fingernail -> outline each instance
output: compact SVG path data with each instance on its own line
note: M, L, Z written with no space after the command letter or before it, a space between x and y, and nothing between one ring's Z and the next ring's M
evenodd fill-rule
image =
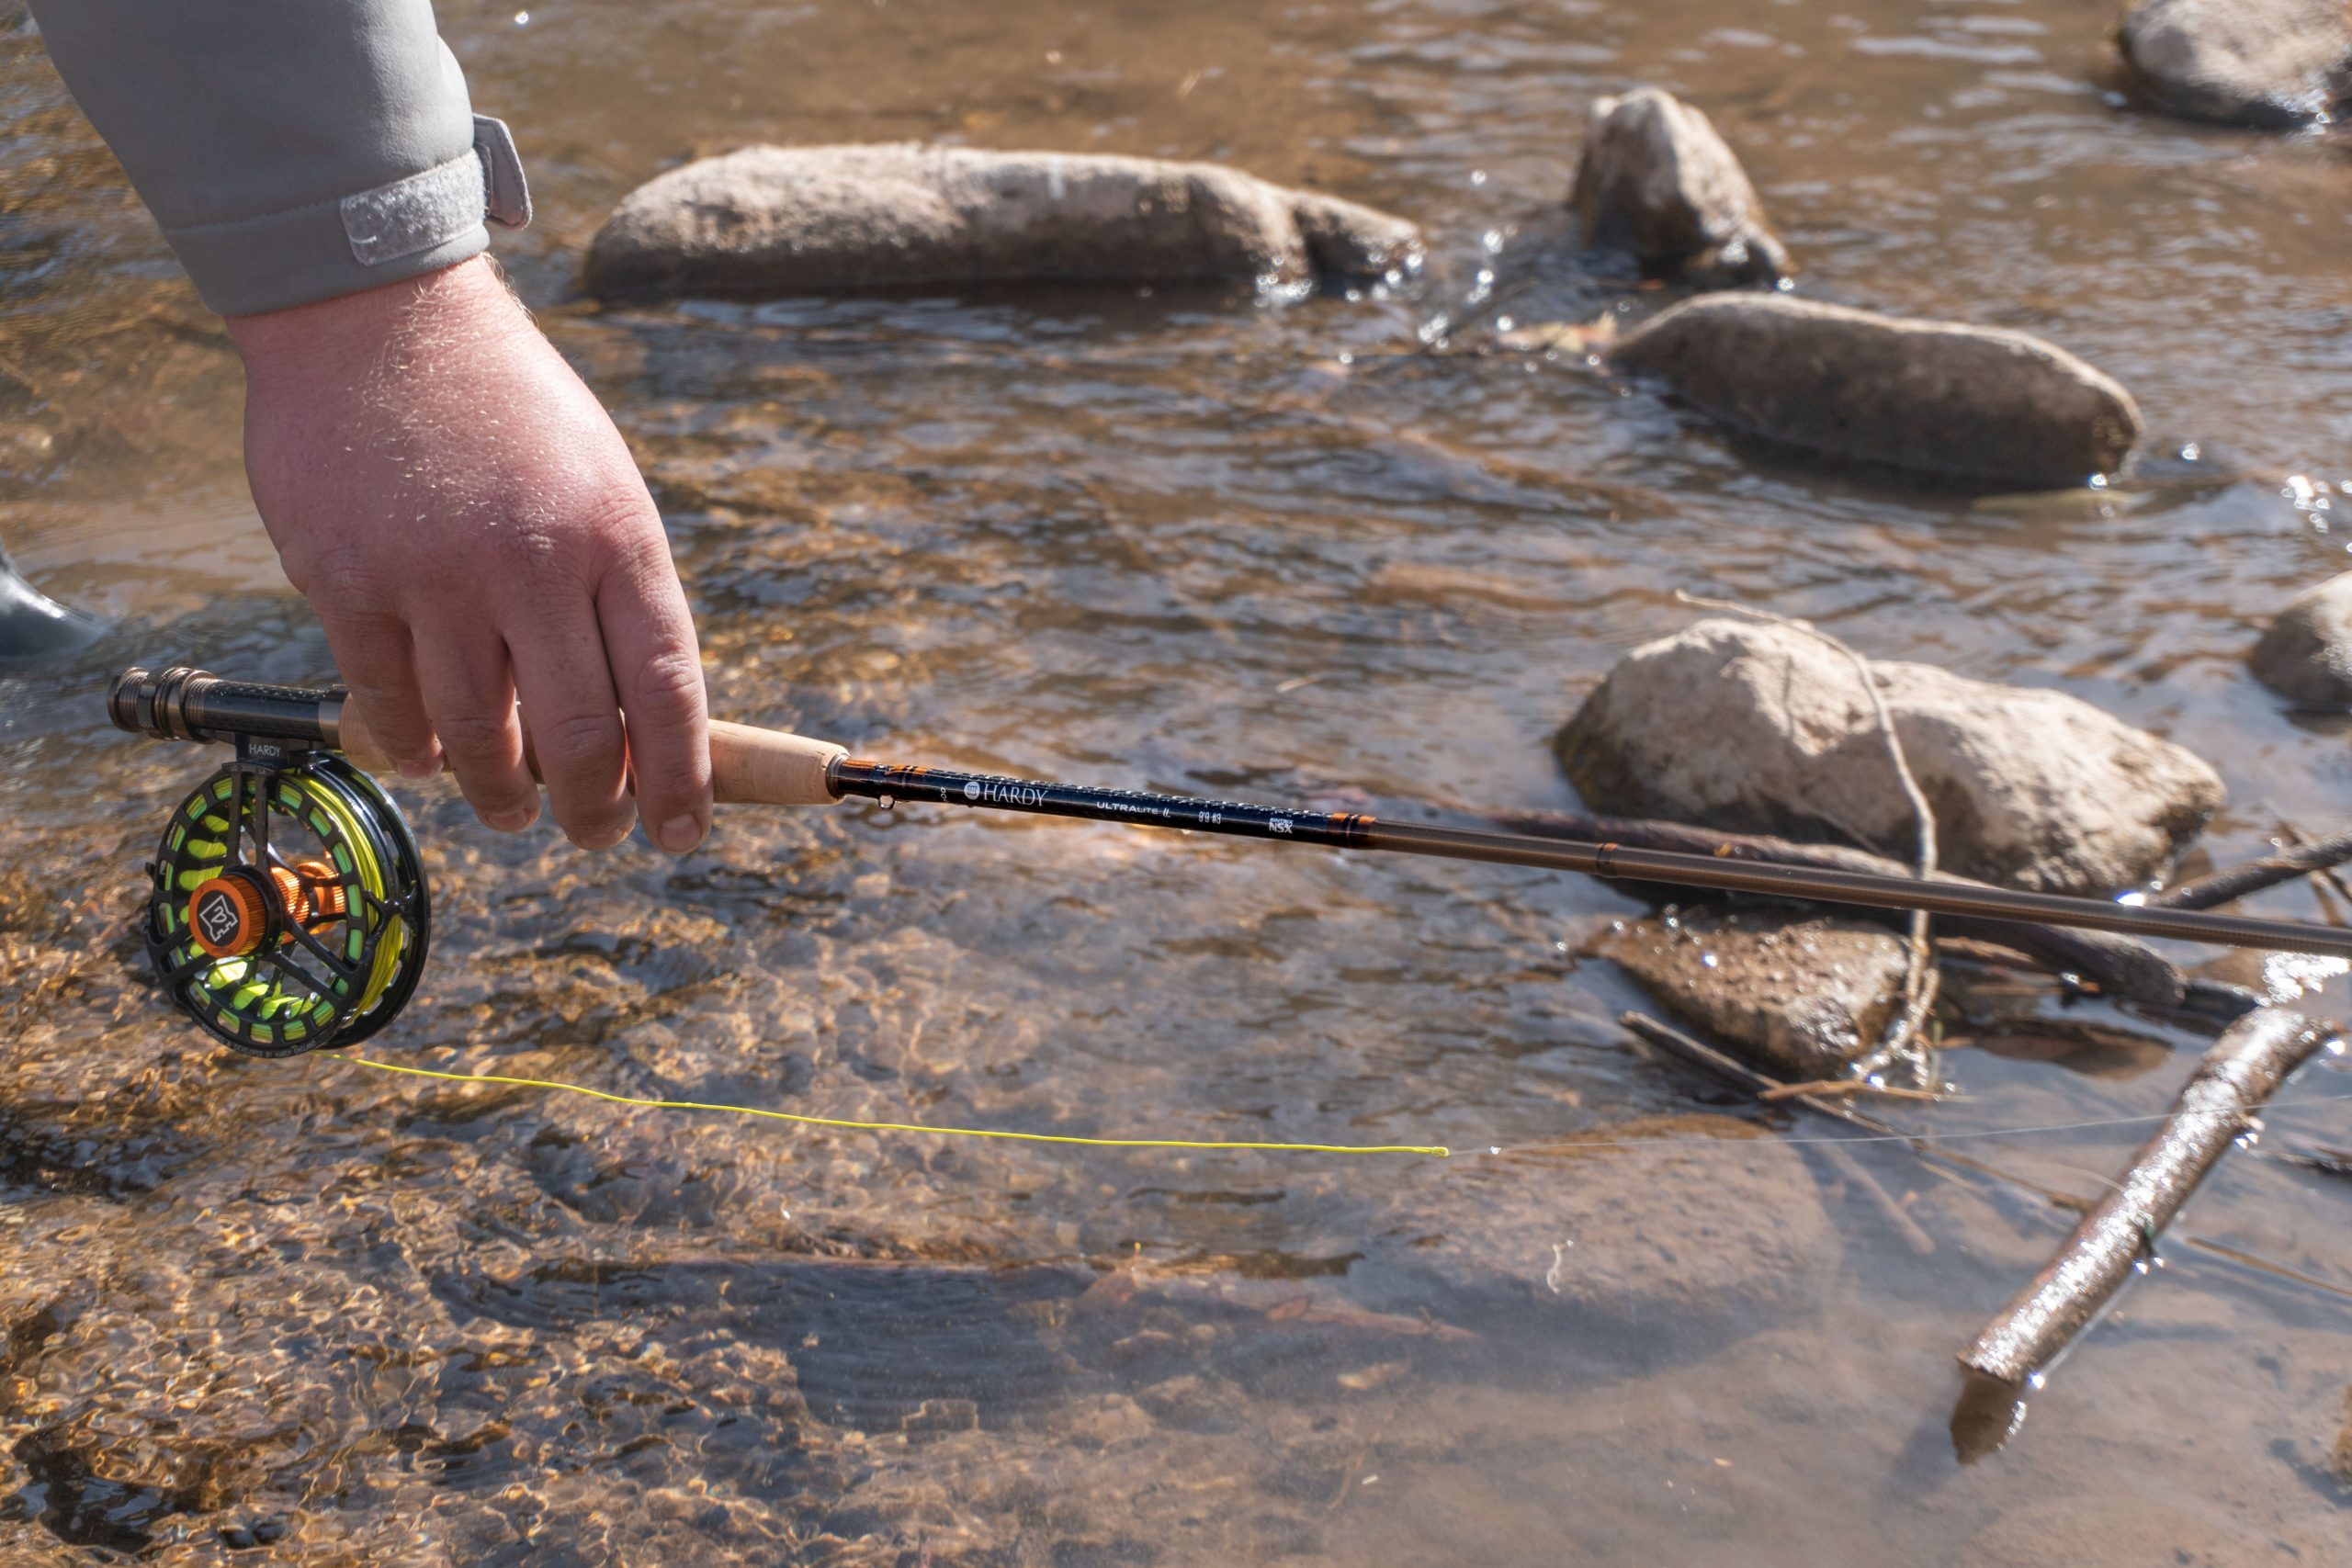
M397 764L398 771L403 776L411 780L423 780L430 778L438 771L435 761L426 759L409 758L400 760Z
M674 817L662 826L657 835L657 841L662 850L673 855L683 855L694 850L703 839L705 831L703 825L695 815L688 813Z
M616 829L593 835L572 835L572 841L581 848L592 852L599 852L612 848L621 842L628 837L631 825L626 823Z
M536 814L525 807L484 814L483 820L491 829L504 832L518 832L529 826Z

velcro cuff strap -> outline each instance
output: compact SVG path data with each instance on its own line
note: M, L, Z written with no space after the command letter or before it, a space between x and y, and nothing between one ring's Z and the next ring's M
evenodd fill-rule
M511 136L502 121L474 116L474 143L458 156L426 170L354 195L244 220L165 230L166 237L209 307L224 315L260 314L368 289L449 266L487 248L486 220L519 229L531 218L529 192Z
M485 171L481 158L470 148L457 158L405 178L341 198L339 207L343 226L355 260L372 267L429 251L482 224L487 209Z

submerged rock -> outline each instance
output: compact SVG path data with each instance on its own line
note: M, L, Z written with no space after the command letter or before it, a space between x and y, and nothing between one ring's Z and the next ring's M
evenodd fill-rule
M1697 1330L1702 1340L1757 1328L1812 1306L1842 1249L1814 1177L1799 1153L1751 1123L1731 1117L1701 1114L1629 1121L1509 1159L1435 1162L1405 1192L1366 1260L1350 1272L1351 1291L1375 1295L1389 1285L1407 1302L1448 1301L1455 1317L1476 1317L1481 1302L1508 1318L1523 1314L1529 1303L1567 1311L1598 1327L1615 1327L1645 1354L1683 1330Z
M26 659L63 655L85 648L101 635L105 626L95 619L48 598L17 574L5 549L0 547L0 659Z
M1562 762L1588 805L1603 813L1666 818L1728 830L1844 840L1899 859L1913 854L1917 828L1858 672L1845 655L1794 629L1716 618L1631 650L1586 699L1555 743ZM2046 891L2097 894L2133 886L2156 873L2221 803L2223 786L2211 768L2189 752L2062 693L1973 682L1927 665L1874 660L1877 682L1920 786L1937 816L1940 864L1957 874Z
M1024 281L1227 282L1275 289L1417 267L1420 239L1414 224L1351 202L1286 188L1219 165L1101 155L987 152L903 143L793 148L754 146L662 174L625 198L594 239L584 269L587 288L603 299L695 292L775 295Z
M1901 997L1907 959L1905 942L1883 927L1840 918L1797 919L1766 912L1707 913L1673 919L1648 919L1620 923L1588 944L1587 952L1619 964L1668 1012L1780 1078L1800 1082L1835 1077L1874 1047Z
M1741 164L1703 112L1659 90L1646 88L1618 97L1602 97L1594 105L1569 203L1589 244L1628 251L1652 270L1706 286L1776 281L1793 270Z
M1775 296L1728 295L1687 301L1662 313L1608 349L1608 363L1623 370L1658 377L1702 411L1752 434L1827 454L1984 481L2052 487L2076 485L2119 467L2142 434L2139 411L2125 389L2071 354L2020 332L1908 320Z
M2352 705L2352 572L2345 572L2304 592L2290 603L2259 639L2248 660L2253 672L2266 686L2292 701L2317 705Z
M2116 36L2133 84L2159 107L2177 116L2237 125L2285 129L2326 122L2336 102L2352 94L2352 16L2342 0L2140 0L2123 17Z

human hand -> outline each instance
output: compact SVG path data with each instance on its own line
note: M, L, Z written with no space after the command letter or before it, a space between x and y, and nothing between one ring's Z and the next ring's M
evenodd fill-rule
M245 460L253 495L290 580L316 609L354 702L403 774L427 777L447 758L476 813L492 829L519 831L537 816L538 799L515 710L517 694L556 820L576 844L598 850L621 841L639 810L661 848L682 854L705 837L712 807L705 696L695 634L660 519L628 449L600 404L549 344L485 261L477 259L404 283L227 323L247 369Z

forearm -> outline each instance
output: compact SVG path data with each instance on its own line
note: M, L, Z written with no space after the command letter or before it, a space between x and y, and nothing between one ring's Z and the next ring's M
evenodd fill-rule
M45 43L77 102L117 154L209 306L227 316L257 314L384 286L453 265L486 248L485 209L518 222L528 208L502 128L481 130L499 153L489 160L476 152L477 127L461 72L436 34L429 0L34 0Z

